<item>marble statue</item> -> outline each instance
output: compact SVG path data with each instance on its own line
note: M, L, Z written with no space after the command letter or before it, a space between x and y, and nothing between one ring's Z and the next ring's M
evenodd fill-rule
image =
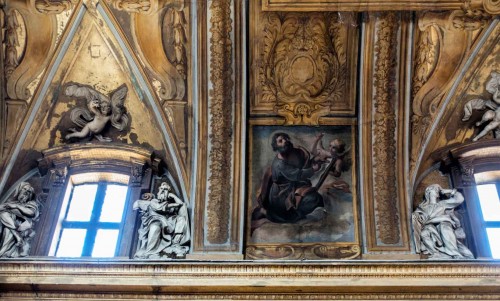
M463 195L455 189L443 189L437 184L432 184L425 189L425 199L412 214L412 222L414 234L414 240L417 253L428 255L430 259L474 259L472 252L460 241L465 239L465 234L460 222L454 213L454 209L463 203L464 199Z
M22 182L15 191L12 197L0 205L0 257L23 257L28 256L31 239L35 236L34 225L39 216L39 205L35 197L33 186L26 182Z
M143 195L143 200L139 200L135 201L133 206L134 210L140 210L141 218L141 225L138 231L139 235L138 247L134 257L140 259L177 258L183 258L189 250L190 235L188 213L186 204L177 196L171 190L169 183L163 182L160 186L156 197L151 193Z
M492 95L491 99L485 99L477 98L468 101L464 107L464 116L461 120L465 121L469 120L474 110L483 110L487 109L485 113L483 113L481 120L476 122L476 126L480 126L486 123L488 123L480 133L473 138L473 141L476 141L489 133L489 132L494 131L495 138L500 139L500 72L492 72L491 78L486 85L486 90Z
M75 84L71 84L66 87L65 92L65 96L73 96L79 98L85 98L87 102L87 108L83 108L79 107L75 108L71 111L70 118L74 123L81 128L80 130L73 128L68 129L71 133L65 136L66 141L72 138L84 138L94 136L100 141L105 142L112 142L111 138L101 136L101 133L104 129L107 123L110 122L112 126L121 131L128 125L129 121L124 104L128 89L126 85L123 85L113 92L110 98L97 91L88 87L82 86Z

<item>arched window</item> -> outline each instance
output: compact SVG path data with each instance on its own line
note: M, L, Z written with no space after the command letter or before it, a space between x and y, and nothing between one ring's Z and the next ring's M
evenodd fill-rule
M144 191L149 191L152 173L158 162L152 159L152 152L141 148L128 145L90 144L74 144L68 146L53 148L43 152L43 158L39 163L40 174L45 175L44 189L48 192L47 202L37 227L37 235L34 241L32 255L43 256L70 257L133 257L137 234L137 212L133 210L133 201L138 200Z
M469 144L452 149L449 153L449 157L444 160L444 166L446 170L451 172L454 187L462 190L464 195L467 206L468 217L471 226L468 236L472 236L469 240L473 241L477 258L500 258L500 174L500 142L497 140L487 140Z

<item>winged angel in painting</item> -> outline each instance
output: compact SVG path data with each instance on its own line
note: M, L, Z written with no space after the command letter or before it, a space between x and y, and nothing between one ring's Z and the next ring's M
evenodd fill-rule
M126 109L124 103L128 90L126 85L122 85L112 93L110 98L99 92L91 88L75 84L71 84L66 87L65 96L73 96L77 98L86 98L87 108L78 107L73 109L70 114L70 118L72 122L82 129L71 128L69 129L72 133L66 135L64 139L68 140L72 138L83 138L95 136L99 141L106 142L112 142L111 138L100 135L109 121L111 125L120 131L123 131L129 123L129 118L126 113Z

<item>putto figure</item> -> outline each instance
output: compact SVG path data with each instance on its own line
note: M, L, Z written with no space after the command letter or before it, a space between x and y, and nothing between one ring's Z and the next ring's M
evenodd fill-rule
M139 230L139 239L137 251L134 257L141 259L176 258L184 258L189 249L190 235L188 213L186 205L181 199L171 192L172 189L168 183L164 182L160 185L156 198L153 193L148 193L143 196L143 200L139 200L135 201L133 206L134 210L140 210L141 214L141 226Z
M465 121L469 120L474 110L483 110L487 109L482 116L481 120L477 121L475 125L479 127L485 123L488 123L480 133L473 138L474 142L486 135L493 130L496 139L500 139L500 72L491 72L491 78L486 85L486 90L492 95L491 99L484 99L478 98L470 100L464 105L464 116L461 120Z
M88 87L82 86L75 84L71 84L66 87L65 95L80 98L85 98L87 102L87 108L77 107L71 111L70 120L82 129L71 128L69 129L72 133L65 136L66 141L72 138L83 138L95 136L99 141L111 143L112 139L101 135L107 123L111 121L111 125L122 132L129 123L129 118L126 113L126 110L123 104L127 95L128 90L126 85L123 85L113 92L110 98L97 91Z
M15 191L13 197L0 205L0 257L23 257L28 256L31 239L35 235L34 224L38 219L39 215L39 205L35 198L34 189L28 182L22 182Z
M427 187L425 191L425 199L412 214L412 221L414 233L414 240L416 248L416 252L427 255L432 259L470 259L474 258L472 253L460 240L465 239L465 234L459 220L454 213L454 209L463 203L464 199L463 195L455 189L443 189L438 184L434 184Z

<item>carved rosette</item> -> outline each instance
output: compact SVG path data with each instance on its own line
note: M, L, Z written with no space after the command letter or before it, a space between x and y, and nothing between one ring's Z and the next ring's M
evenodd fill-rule
M397 200L397 192L396 160L397 156L396 145L397 138L396 136L397 118L395 109L397 100L397 83L396 79L397 65L397 48L392 45L397 45L398 19L395 13L390 12L382 15L376 32L377 40L375 45L376 57L374 72L374 105L373 139L374 167L373 183L376 194L376 203L377 227L380 240L386 244L397 244L400 240L398 203Z
M320 117L335 113L353 113L353 105L346 89L351 77L349 61L346 55L348 51L348 32L353 30L340 22L338 13L261 13L259 17L263 25L254 34L260 42L255 55L258 69L255 76L255 99L251 110L255 113L262 112L276 114L285 118L285 124L318 125Z
M217 244L225 243L229 237L229 225L231 202L231 193L232 129L232 115L233 105L232 88L233 84L232 75L232 48L231 33L232 29L231 18L231 0L214 0L210 7L211 17L210 21L211 25L210 50L211 54L210 67L210 79L213 87L210 91L210 137L209 169L211 173L209 177L208 213L208 220L207 239L210 243Z

